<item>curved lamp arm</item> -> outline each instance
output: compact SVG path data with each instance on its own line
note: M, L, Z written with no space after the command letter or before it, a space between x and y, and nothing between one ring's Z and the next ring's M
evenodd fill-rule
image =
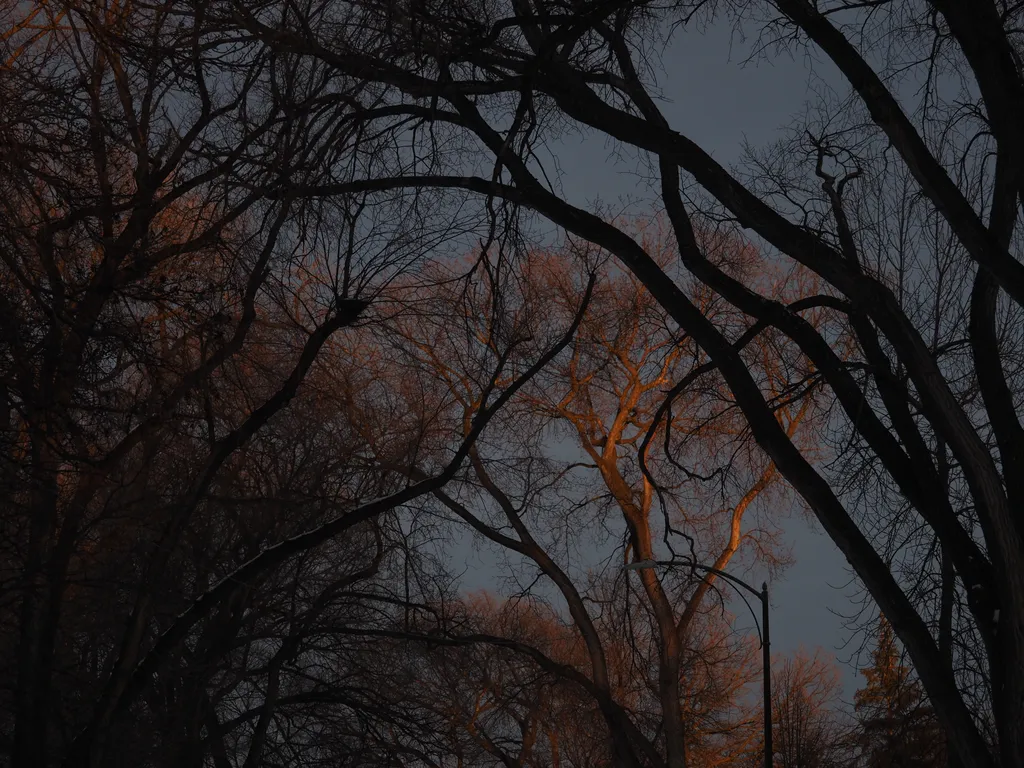
M766 589L766 583L762 585L762 590L757 589L736 577L719 569L683 559L681 560L666 561L644 560L629 563L623 567L626 571L641 570L653 568L657 566L668 567L676 567L683 566L714 574L727 580L755 595L760 599Z
M762 583L762 589L758 590L751 585L736 577L719 569L684 559L679 559L668 561L642 560L629 563L624 566L625 571L635 571L651 569L658 567L685 567L704 572L713 574L752 594L762 602L763 609L767 607L768 593L767 582ZM766 644L755 610L747 603L748 608L753 616L762 647ZM741 593L740 597L747 602Z

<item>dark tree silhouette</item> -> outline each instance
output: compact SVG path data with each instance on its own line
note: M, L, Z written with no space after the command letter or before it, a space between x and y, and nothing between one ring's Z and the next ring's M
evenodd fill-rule
M1024 91L1020 70L1020 5L996 0L851 3L801 0L648 3L637 0L514 0L434 4L416 2L212 4L207 18L237 25L281 54L301 53L335 72L373 79L379 131L403 118L409 154L354 180L348 170L327 167L314 182L288 186L294 195L320 200L354 188L461 190L528 210L613 254L700 348L727 385L754 438L815 514L900 637L959 761L965 766L1020 766L1024 749L1024 433L1020 418L1024 276L1017 225L1024 167L1019 120ZM668 37L692 34L714 14L729 15L762 42L762 51L810 47L836 65L847 91L826 98L774 148L752 154L743 172L728 170L670 122L659 103L658 58ZM690 276L763 328L783 334L801 351L793 382L808 378L835 400L831 429L837 460L827 463L792 439L775 417L773 392L746 363L740 350L750 339L730 337L629 232L561 197L543 148L573 129L597 132L640 159L678 244L679 264ZM834 321L820 328L751 277L735 276L712 258L695 235L708 222L755 237L783 264L802 266L822 283L816 303L837 311ZM920 100L907 95L914 77L928 84Z
M674 372L649 434L668 424L669 401L717 390L773 468L803 499L894 628L959 766L1012 768L1024 764L1024 312L1019 212L1024 184L1023 4L1000 0L352 0L239 0L27 2L5 1L0 103L0 280L0 416L3 420L3 732L15 765L102 764L121 735L138 733L151 761L167 755L146 733L189 733L212 761L260 761L263 744L307 744L310 726L246 704L242 746L212 749L203 687L173 681L183 662L199 669L236 651L259 672L244 691L291 703L314 691L280 688L295 620L324 616L318 596L302 592L304 559L348 532L363 546L316 594L341 594L391 548L385 518L457 478L485 424L570 343L576 324L550 329L546 348L508 321L498 291L483 323L460 316L449 328L477 334L474 419L454 423L452 401L427 402L389 438L388 464L367 463L366 437L384 438L359 417L337 481L288 525L251 532L270 516L263 501L291 486L259 489L242 455L297 406L324 350L360 322L384 329L369 347L377 355L405 304L391 314L373 308L386 290L426 279L416 269L437 249L475 250L474 275L493 281L526 252L538 218L587 249L614 257L699 356L691 370ZM716 18L748 32L760 55L809 49L834 64L843 81L773 146L751 149L743 166L729 170L671 123L661 105L663 47ZM668 265L623 223L567 202L558 189L552 142L596 132L643 170L675 247ZM719 258L715 244L745 240L794 282L790 291ZM817 441L789 432L779 409L811 393L833 406ZM252 621L253 585L268 587L289 610L270 647ZM760 347L780 349L781 376L762 376ZM370 735L379 722L337 721L336 733ZM685 552L689 531L665 529L662 545ZM672 472L655 465L640 474L653 492ZM403 590L384 601L402 615L413 601ZM414 402L411 374L389 400ZM327 754L314 744L301 759Z

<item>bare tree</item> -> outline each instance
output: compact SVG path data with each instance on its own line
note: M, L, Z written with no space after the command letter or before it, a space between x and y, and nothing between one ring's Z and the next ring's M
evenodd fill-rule
M365 663L374 654L366 641L334 642L353 620L391 621L415 574L441 573L418 548L429 534L403 514L403 504L449 480L490 417L566 344L572 325L509 376L500 358L483 377L479 413L468 431L431 428L432 413L420 400L402 416L408 431L391 436L393 460L423 459L435 473L417 483L367 459L364 420L386 409L354 381L365 372L353 357L355 326L380 320L369 305L390 306L385 293L397 277L444 253L444 241L461 235L463 220L429 223L436 198L358 190L326 201L301 201L281 187L315 177L321 161L372 163L389 141L366 133L360 111L335 110L368 84L242 38L225 42L218 26L205 27L203 5L84 3L5 3L0 115L3 214L0 271L0 483L3 489L0 588L2 670L0 747L15 766L136 764L239 765L329 759L308 732L331 725L341 747L375 765L383 753L374 729L387 719L404 724L411 744L430 735L402 706L399 677ZM373 383L398 402L411 395L382 364ZM387 355L365 331L358 346L363 355ZM343 686L353 668L367 670L356 689Z
M853 764L854 736L853 722L841 701L841 682L835 662L822 655L820 651L813 654L801 649L794 656L785 658L773 665L773 723L775 728L774 749L778 763L787 768L837 768Z
M813 3L809 0L739 3L564 2L560 0L516 0L439 6L423 3L216 6L276 50L299 51L339 72L367 74L386 95L389 112L429 121L460 149L461 165L448 153L426 173L410 166L363 183L465 190L531 209L560 227L611 252L705 353L734 398L753 436L835 541L906 647L958 758L964 766L1019 765L1024 747L1024 581L1021 509L1024 432L1020 420L1020 309L1024 294L1017 228L1022 166L1018 122L1024 89L1019 69L1019 6L1005 2ZM923 550L888 541L840 472L833 471L786 433L771 404L771 393L740 353L749 339L729 336L628 231L568 203L546 181L542 145L567 126L582 126L633 149L647 163L686 272L756 324L785 336L835 400L833 435L860 456L907 525L933 539L913 573L927 572L944 557L944 598L931 604L896 561ZM797 126L793 140L774 155L755 157L745 181L671 126L656 98L658 45L718 9L763 32L764 48L811 46L836 64L850 90L840 105L822 104L823 119ZM705 215L755 234L782 264L800 264L822 282L818 302L837 314L821 327L760 285L717 264L696 236ZM977 638L974 655L947 648L952 617ZM327 196L351 182L327 173L317 184L293 187L297 195ZM928 85L921 104L906 96L899 82L918 73ZM949 258L937 258L920 232L947 245ZM941 308L937 342L934 313L920 311L922 302ZM916 224L901 229L898 217L910 211Z
M754 648L733 633L710 598L716 583L685 570L664 576L644 571L638 591L630 587L621 568L628 562L653 558L676 531L683 530L692 544L685 554L726 567L739 552L774 566L773 520L765 514L764 499L779 492L775 469L746 438L729 394L709 379L700 387L676 389L671 405L664 400L671 383L707 362L633 277L620 271L599 252L569 244L565 253L536 250L514 261L483 253L481 270L488 278L470 287L451 281L449 290L430 293L435 310L393 325L413 361L432 372L439 392L427 400L451 399L462 411L465 430L474 422L481 362L511 338L533 345L567 323L585 286L593 284L593 296L565 355L552 361L498 416L487 436L472 447L465 475L434 495L447 514L504 551L522 599L550 599L570 616L587 663L551 656L525 638L510 638L534 664L584 690L605 720L615 759L626 764L681 765L690 750L693 764L718 765L745 751L752 721L741 701L747 685L756 677ZM765 336L749 352L779 396L778 417L794 435L814 405L805 383L792 386L782 361L786 351ZM718 246L738 271L758 269L754 251L730 252L725 240ZM606 548L611 540L616 554L580 561L577 553L594 546ZM471 336L450 321L453 317L479 318ZM559 451L579 455L566 461L552 449L552 436L566 434ZM414 480L429 473L415 464L404 469ZM657 224L642 234L656 250ZM714 295L702 298L709 315L717 314ZM665 243L659 256L667 264L672 251ZM727 321L744 333L742 316ZM587 572L601 566L604 576Z
M4 421L4 623L12 752L16 765L47 764L49 751L102 761L114 721L140 709L162 667L246 582L455 478L468 459L460 485L486 501L507 538L536 563L543 553L515 527L528 487L495 470L493 446L471 447L485 425L568 343L566 322L539 338L522 332L565 304L549 291L518 319L495 291L468 370L477 394L451 406L468 415L435 460L390 463L392 491L377 499L347 498L316 526L265 548L204 592L189 584L175 619L163 591L174 579L187 536L230 459L292 401L328 339L367 310L364 302L448 236L464 245L467 228L483 223L480 267L502 277L529 240L529 210L572 238L577 250L611 254L671 321L671 332L700 353L700 366L674 374L669 390L715 393L833 538L902 641L960 765L1020 766L1024 748L1024 431L1020 419L1024 279L1017 224L1024 171L1019 126L1024 89L1019 67L1021 6L1000 0L679 2L542 0L137 3L6 3L1 110L4 221L0 413ZM771 149L752 153L746 168L729 171L670 124L658 102L660 44L691 31L715 13L726 14L760 39L762 53L809 45L833 62L849 88ZM624 224L567 203L555 186L544 144L577 128L600 133L641 158L674 244L669 263ZM127 555L104 564L136 568L119 598L118 629L96 664L103 688L67 725L55 723L58 660L70 638L64 598L84 599L90 537L114 544L113 523L129 505L135 509ZM642 597L656 614L664 735L673 766L684 762L685 745L664 585L649 573ZM209 407L248 352L261 316L281 353L253 387L254 397ZM592 688L623 762L646 742L616 705L591 632ZM827 452L793 431L782 405L797 407L807 387L831 404ZM802 273L791 291L719 258L720 246L747 234L781 275ZM646 545L644 494L608 498L632 506L631 553ZM541 565L583 630L586 611L552 566ZM684 549L688 532L662 526L662 546ZM758 350L778 350L780 377L766 376ZM664 457L687 467L687 445L670 441ZM511 408L499 431L510 436L523 413ZM908 93L914 77L927 84L921 99ZM635 483L664 483L641 467ZM608 422L604 437L622 443Z

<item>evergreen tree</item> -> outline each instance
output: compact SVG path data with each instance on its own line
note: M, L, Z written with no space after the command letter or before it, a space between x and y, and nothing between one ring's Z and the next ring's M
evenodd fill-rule
M872 655L872 666L861 671L867 682L855 695L855 709L860 728L862 763L866 768L937 768L946 764L945 741L932 709L925 698L921 684L913 675L911 669L902 663L902 655L891 626L882 616L879 623L878 641Z

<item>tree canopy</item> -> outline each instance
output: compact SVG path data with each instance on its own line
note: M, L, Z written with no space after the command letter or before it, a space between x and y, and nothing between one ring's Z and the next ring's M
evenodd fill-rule
M1022 4L1001 0L184 0L4 1L0 77L0 515L0 748L13 765L561 764L677 767L742 761L758 747L746 687L755 681L750 645L723 614L722 583L685 565L781 568L780 514L803 507L818 520L898 639L956 764L968 768L1024 766L1024 282L1019 221L1024 185ZM841 79L770 145L751 147L736 166L725 167L667 117L663 99L675 76L663 53L713 24L734 24L764 58L806 52L828 60ZM561 193L556 146L588 134L610 142L647 193L642 217L581 207ZM450 556L458 537L468 537L501 564L507 594L500 608L468 601ZM623 566L652 556L678 563L664 572Z

